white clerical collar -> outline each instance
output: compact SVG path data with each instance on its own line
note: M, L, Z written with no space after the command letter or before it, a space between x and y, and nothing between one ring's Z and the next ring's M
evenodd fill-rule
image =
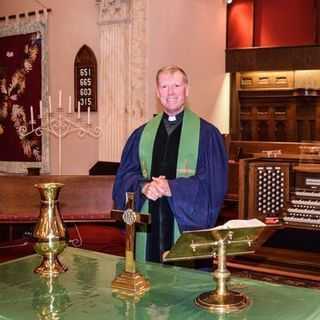
M169 122L176 121L176 116L168 116L168 120Z

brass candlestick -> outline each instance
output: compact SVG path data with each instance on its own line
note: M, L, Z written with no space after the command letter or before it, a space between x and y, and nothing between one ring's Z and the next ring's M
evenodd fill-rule
M33 236L36 241L34 248L37 253L43 257L41 264L35 268L34 272L46 277L51 276L55 276L62 272L67 271L67 268L59 261L58 256L64 250L67 245L66 240L66 230L63 224L59 209L58 196L63 184L59 183L41 183L34 186L40 191L41 202L39 219L33 232Z

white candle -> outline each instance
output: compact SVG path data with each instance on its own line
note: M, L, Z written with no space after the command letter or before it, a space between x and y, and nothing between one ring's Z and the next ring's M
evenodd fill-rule
M71 102L71 96L69 96L68 112L71 113L72 113L72 109L71 104L72 100Z
M31 120L31 124L35 123L34 122L33 106L30 107Z
M87 110L88 110L88 115L87 122L89 126L90 124L90 113L91 109L89 106Z
M59 108L61 108L62 104L62 92L63 91L59 90Z
M77 113L78 111L77 118L80 119L80 101L78 101L78 106Z
M39 105L39 119L42 119L42 100L40 100Z
M51 96L48 97L49 108L49 112L51 115L52 111L52 107L51 100Z

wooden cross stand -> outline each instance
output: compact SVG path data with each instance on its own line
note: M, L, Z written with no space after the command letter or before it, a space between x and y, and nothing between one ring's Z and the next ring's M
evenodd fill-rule
M126 225L126 237L125 260L125 270L112 281L112 290L115 292L119 292L123 295L131 296L142 295L150 289L150 282L143 277L143 276L136 272L134 253L135 239L135 223L146 224L151 224L151 216L148 214L139 213L134 211L134 193L126 193L127 201L125 210L111 210L111 217L119 221L124 221Z

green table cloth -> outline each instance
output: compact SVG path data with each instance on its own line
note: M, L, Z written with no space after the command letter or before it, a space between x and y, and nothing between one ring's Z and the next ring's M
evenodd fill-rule
M34 255L13 261L0 264L0 320L37 319L68 319L85 320L108 319L112 320L121 319L157 319L162 320L173 319L204 319L271 320L320 320L320 291L315 289L299 288L240 278L232 278L231 285L234 289L241 290L251 298L251 305L245 310L238 313L224 315L212 314L194 305L193 301L198 294L207 291L212 290L214 286L211 273L153 263L137 264L139 272L145 275L151 282L151 289L136 303L118 298L111 292L111 282L117 274L124 269L124 258L73 248L67 248L61 256L61 260L68 266L69 270L55 279L44 279L33 273L33 269L39 264L41 257Z

